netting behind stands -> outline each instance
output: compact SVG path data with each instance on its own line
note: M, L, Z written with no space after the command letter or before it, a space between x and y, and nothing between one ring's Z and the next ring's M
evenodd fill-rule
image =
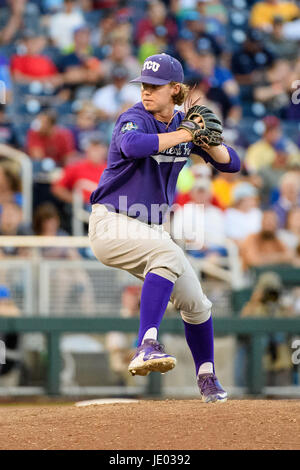
M2 260L0 266L0 283L9 288L13 299L23 315L60 316L119 316L122 305L122 293L128 285L142 285L141 281L125 271L110 268L102 265L97 261L90 260L86 261L64 260ZM222 281L203 279L201 283L205 293L213 303L213 310L214 316L218 317L231 315L231 287Z
M140 281L126 272L106 267L98 262L92 261L43 261L40 266L39 315L62 316L120 316L122 294L123 290L130 285L141 285Z
M2 259L0 265L0 284L6 286L10 291L11 297L23 315L32 315L35 309L34 302L34 278L33 274L34 270L34 263L23 260L6 260Z
M202 288L205 294L213 304L212 311L214 317L224 317L232 315L232 307L231 302L232 288L229 284L219 280L209 279L211 280L202 280L201 283Z

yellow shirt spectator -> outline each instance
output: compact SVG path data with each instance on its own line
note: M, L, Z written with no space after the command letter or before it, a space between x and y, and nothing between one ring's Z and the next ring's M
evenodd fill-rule
M218 201L221 206L225 209L231 206L233 202L233 188L240 182L236 179L235 174L229 173L224 173L217 176L212 182L212 193Z
M262 138L253 144L249 146L249 147L246 153L245 160L246 166L249 171L255 173L264 167L271 165L275 157L275 150L274 146L283 136L280 120L276 116L268 115L263 120L264 128L264 132ZM289 153L295 153L290 151L292 149L288 149Z
M265 140L261 139L249 147L246 154L245 159L246 166L249 171L256 173L264 167L271 166L276 156L276 151L275 147ZM292 142L288 141L287 147L288 157L287 164L290 165L297 164L300 160L300 154L298 150L296 145Z
M300 16L300 9L295 3L291 2L284 2L276 0L268 0L256 3L253 7L250 18L250 24L253 28L257 28L266 30L270 30L273 24L274 16L281 16L284 21L290 21L296 17Z
M245 162L248 170L251 171L256 172L262 168L271 165L275 157L276 153L274 147L264 140L260 140L249 146L245 158Z

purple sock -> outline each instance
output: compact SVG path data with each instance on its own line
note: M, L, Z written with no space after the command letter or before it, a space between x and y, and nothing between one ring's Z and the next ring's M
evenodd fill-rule
M192 354L195 363L196 371L197 375L199 370L200 365L206 362L210 362L214 365L214 346L213 329L212 316L206 322L199 324L191 324L184 321L185 334L187 342Z
M158 329L169 301L174 284L167 279L150 272L146 276L142 289L140 311L140 323L138 339L138 345L140 345L147 330L154 327Z

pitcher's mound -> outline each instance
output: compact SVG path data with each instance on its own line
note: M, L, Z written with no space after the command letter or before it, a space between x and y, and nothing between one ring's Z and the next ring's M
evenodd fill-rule
M14 406L0 407L0 449L70 449L151 450L234 449L300 449L300 400L230 400L223 404L204 404L199 399L189 400L138 401L137 403L116 403L81 407L69 406Z

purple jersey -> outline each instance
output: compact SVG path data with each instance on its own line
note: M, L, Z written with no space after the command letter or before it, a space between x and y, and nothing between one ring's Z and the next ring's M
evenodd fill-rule
M158 150L159 143L157 134L176 131L183 117L184 113L174 113L174 117L169 126L162 122L155 119L151 113L146 111L141 101L121 115L116 122L108 155L108 164L100 179L98 187L91 195L91 204L104 204L109 210L126 214L145 222L159 224L163 223L165 216L173 202L175 194L177 179L180 171L186 163L191 153L196 153L222 171L234 172L239 171L240 165L239 159L234 150L228 147L232 160L227 164L218 164L203 150L199 147L194 146L191 142L180 144L160 152Z

